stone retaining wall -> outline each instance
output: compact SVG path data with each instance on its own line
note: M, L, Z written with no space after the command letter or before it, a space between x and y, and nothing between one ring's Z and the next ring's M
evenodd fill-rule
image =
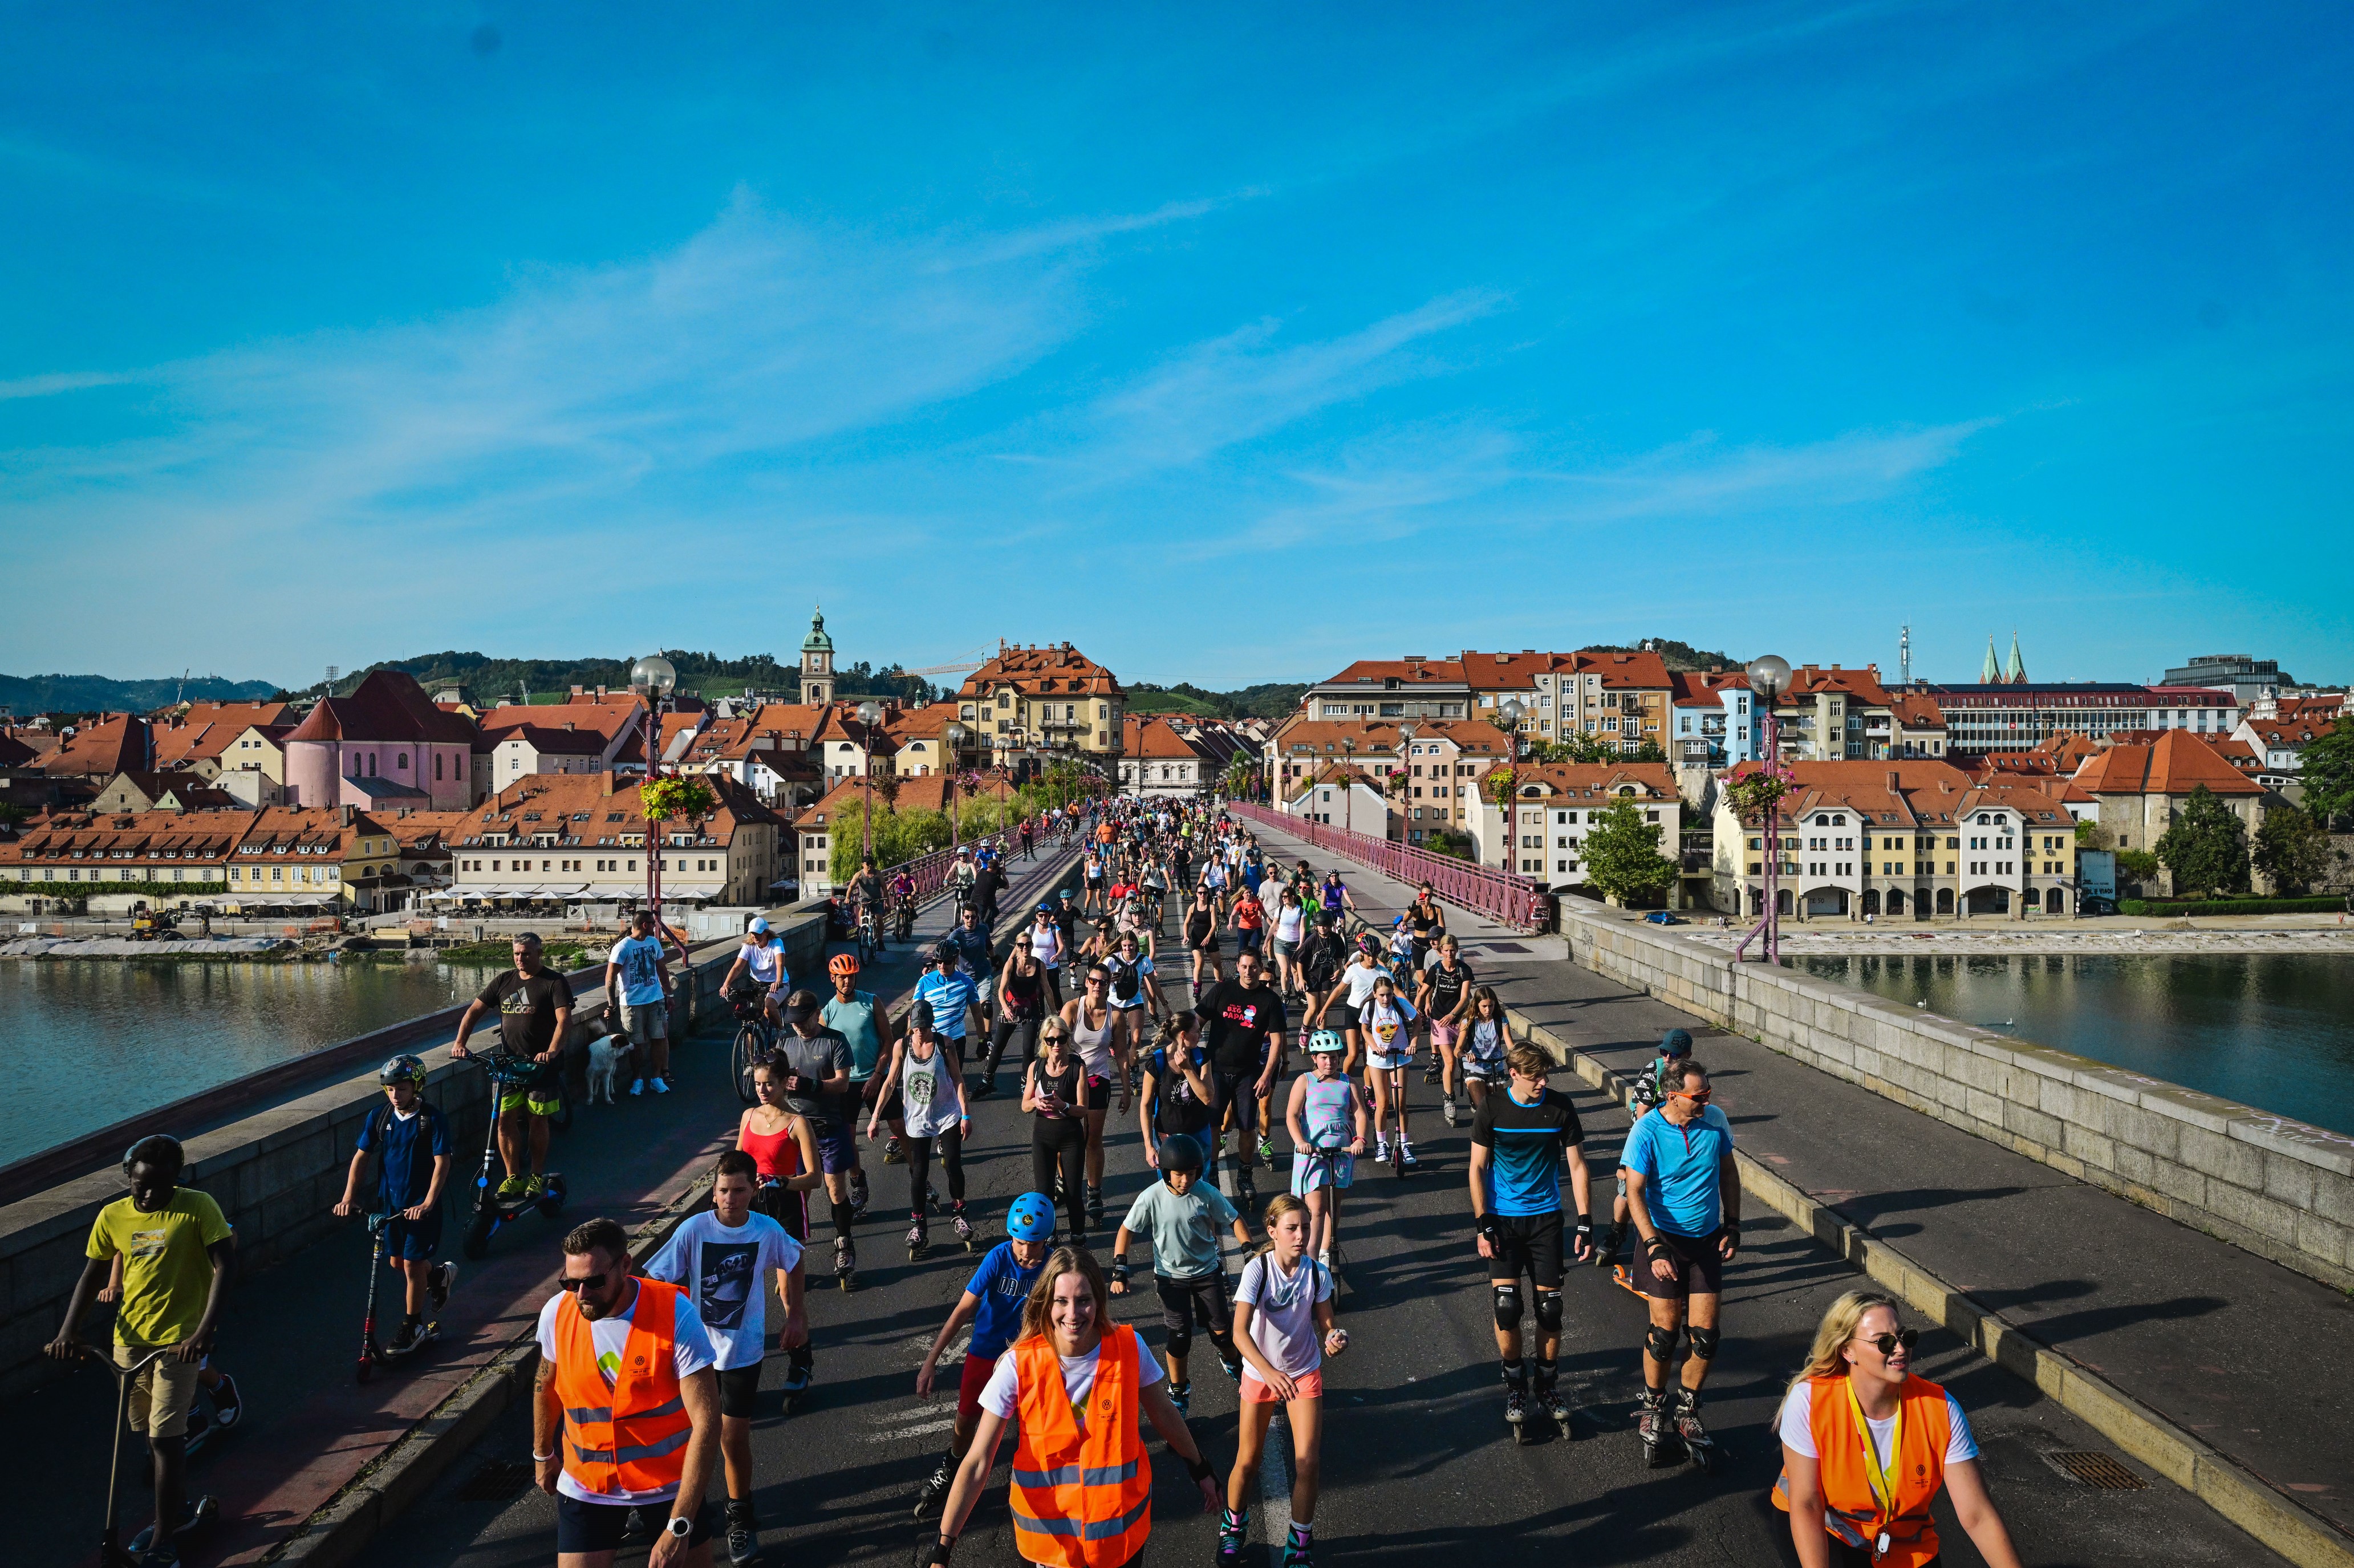
M1971 1132L2337 1287L2354 1290L2354 1138L1913 1008L1896 1006L1859 990L1770 964L1732 962L1724 952L1589 900L1563 897L1560 921L1579 962L1823 1071Z
M188 1184L213 1195L237 1230L240 1277L300 1251L339 1224L328 1211L340 1193L357 1135L381 1097L373 1069L187 1139ZM53 1336L82 1266L87 1235L99 1210L126 1191L119 1171L108 1167L0 1208L0 1398L34 1387L57 1369L38 1351ZM489 1083L482 1071L446 1061L431 1069L425 1095L451 1118L460 1150L444 1224L463 1225L485 1129ZM822 916L776 912L770 913L788 946L789 969L800 983L821 988L825 949ZM718 987L737 949L733 939L696 950L694 988L679 987L686 1023L719 1006ZM582 1025L604 1014L601 966L575 977L579 997L574 1022ZM453 1033L459 1009L445 1015Z

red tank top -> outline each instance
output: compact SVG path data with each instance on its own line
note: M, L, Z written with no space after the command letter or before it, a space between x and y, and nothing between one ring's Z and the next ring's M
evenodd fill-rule
M801 1150L790 1118L782 1128L773 1134L761 1134L752 1129L748 1121L739 1127L738 1149L754 1157L762 1178L790 1179L801 1173Z

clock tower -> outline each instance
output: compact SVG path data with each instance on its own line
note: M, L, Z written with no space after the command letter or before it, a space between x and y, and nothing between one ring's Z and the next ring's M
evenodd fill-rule
M801 701L805 705L825 705L833 698L833 644L824 627L821 607L813 613L811 630L802 645L800 669Z

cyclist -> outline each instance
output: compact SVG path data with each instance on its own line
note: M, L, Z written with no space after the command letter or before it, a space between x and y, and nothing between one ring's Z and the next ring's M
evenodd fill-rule
M848 1037L824 1021L816 997L808 991L795 991L788 995L785 1011L788 1028L779 1036L773 1056L783 1064L784 1107L808 1121L816 1139L835 1235L835 1269L839 1288L854 1289L855 1252L852 1231L854 1217L850 1177L857 1163L855 1140L852 1134L850 1077L854 1053ZM845 981L855 977L836 971L837 999ZM872 1004L867 993L853 993Z
M1158 855L1148 857L1140 878L1139 893L1141 902L1140 916L1148 922L1150 931L1158 937L1170 881Z
M1344 912L1354 912L1356 908L1352 895L1342 881L1339 868L1335 866L1329 870L1318 890L1319 899L1327 926L1336 928L1341 925Z
M647 909L634 916L631 934L613 946L609 954L605 980L608 1001L616 1005L620 1031L631 1044L633 1074L630 1095L667 1094L668 1017L672 984L668 968L668 952L660 938L657 916Z
M1375 982L1391 979L1379 959L1380 940L1369 932L1361 935L1346 966L1318 1005L1314 1016L1309 1021L1311 1025L1329 1026L1337 1007L1340 1028L1348 1047L1347 1073L1355 1075L1363 1044L1360 1025L1361 1010L1373 994Z
M1240 1380L1244 1365L1232 1336L1234 1317L1221 1253L1221 1233L1231 1232L1238 1247L1247 1251L1251 1239L1234 1205L1213 1186L1200 1181L1204 1163L1199 1147L1192 1139L1171 1139L1159 1147L1157 1163L1161 1179L1140 1193L1116 1232L1109 1288L1115 1298L1128 1293L1129 1274L1127 1254L1131 1238L1141 1232L1150 1241L1154 1281L1162 1308L1170 1397L1182 1414L1190 1411L1189 1352L1196 1322L1208 1335L1228 1375Z
M468 1044L478 1017L496 1012L504 1054L539 1068L524 1081L499 1088L496 1105L498 1150L506 1173L496 1196L536 1195L543 1190L550 1118L561 1107L560 1052L574 1005L573 994L566 978L545 966L540 938L528 932L513 939L514 968L493 978L462 1014L450 1054L454 1060L469 1059ZM617 994L609 970L608 995ZM652 916L640 916L642 927Z
M1245 1207L1257 1207L1252 1172L1258 1153L1252 1140L1257 1129L1260 1101L1269 1097L1282 1054L1287 1019L1281 999L1267 981L1258 955L1248 952L1238 957L1236 978L1218 982L1200 1002L1212 1063L1213 1110L1221 1138L1230 1126L1237 1139L1237 1184Z
M756 916L748 927L746 937L721 986L722 994L733 997L747 979L764 994L766 1010L771 1020L775 1019L784 993L790 989L783 937L772 931L765 916Z
M787 1072L783 1062L772 1056L755 1065L752 1074L756 1103L740 1118L735 1148L754 1158L759 1181L754 1199L760 1211L778 1223L796 1243L805 1247L810 1240L806 1194L824 1183L815 1136L806 1119L785 1108L783 1083ZM789 1349L789 1368L783 1390L789 1402L804 1393L813 1378L813 1351L807 1335Z
M787 1350L807 1340L802 1247L776 1220L753 1209L758 1166L753 1156L733 1149L717 1157L709 1209L688 1216L642 1271L645 1277L684 1287L708 1334L716 1380L720 1445L726 1490L726 1518L729 1563L738 1565L751 1562L758 1552L758 1523L753 1510L750 1432L766 1352L768 1282L772 1276L785 1310L777 1342Z
M1649 1300L1650 1324L1642 1358L1646 1390L1638 1423L1648 1454L1656 1457L1670 1425L1689 1448L1704 1449L1712 1441L1699 1417L1700 1392L1718 1346L1723 1267L1738 1253L1741 1192L1730 1122L1712 1104L1710 1075L1699 1062L1685 1057L1671 1069L1667 1097L1656 1111L1635 1121L1622 1150L1630 1216L1645 1247L1646 1260L1632 1270L1637 1285ZM1689 1336L1690 1351L1670 1407L1666 1383L1680 1330Z
M887 908L885 881L872 856L862 859L861 867L851 884L851 897L854 918L870 949L881 949Z
M1033 1116L1033 1188L1058 1197L1058 1210L1067 1217L1071 1245L1084 1248L1085 1212L1080 1205L1087 1138L1087 1115L1090 1103L1086 1068L1071 1047L1068 1027L1059 1014L1046 1019L1039 1028L1039 1054L1025 1071L1022 1109Z
M1386 1124L1393 1109L1396 1116L1399 1160L1409 1170L1418 1164L1408 1137L1407 1078L1414 1050L1414 1007L1398 995L1391 975L1380 973L1360 1013L1359 1029L1368 1047L1368 1079L1372 1089L1376 1161L1386 1162L1391 1155Z
M1207 989L1220 980L1219 944L1216 909L1208 887L1197 885L1184 920L1184 941L1192 959L1191 985L1193 1000L1198 1005Z
M916 912L917 889L915 880L904 865L896 869L888 882L887 890L894 930L904 929L911 933Z
M454 1263L433 1261L441 1237L441 1198L457 1150L454 1138L442 1113L420 1096L428 1073L422 1059L404 1053L387 1061L377 1073L387 1104L371 1113L357 1138L344 1192L332 1212L340 1219L362 1211L357 1196L372 1157L379 1167L375 1212L384 1215L384 1257L404 1280L405 1321L386 1351L398 1356L417 1349L422 1339L428 1303L436 1312L446 1302L456 1270Z
M860 990L855 983L862 969L855 953L834 954L828 965L832 991L820 1011L823 1026L841 1035L851 1048L848 1087L852 1103L865 1105L876 1069L886 1058L893 1036L893 1022L873 993ZM834 1174L846 1149L847 1167L843 1171L853 1219L863 1217L869 1201L867 1181L856 1140L844 1133L826 1154L825 1171Z
M1222 850L1213 847L1205 858L1198 885L1208 895L1216 918L1222 921L1226 918L1226 900L1229 885L1229 866Z
M1336 1244L1340 1193L1352 1184L1354 1157L1364 1150L1368 1123L1367 1107L1355 1084L1341 1072L1346 1045L1337 1033L1320 1028L1310 1036L1308 1051L1312 1071L1295 1079L1285 1120L1295 1150L1291 1191L1307 1203L1310 1219L1309 1245L1329 1269Z
M1079 996L1065 1005L1059 1015L1084 1065L1088 1094L1087 1119L1087 1212L1089 1222L1100 1224L1103 1210L1104 1131L1110 1092L1117 1083L1123 1116L1131 1108L1126 1028L1109 1000L1110 972L1102 962L1090 964Z
M1507 1390L1506 1421L1520 1431L1530 1385L1519 1331L1523 1309L1519 1283L1524 1273L1535 1289L1536 1398L1565 1437L1568 1410L1557 1389L1557 1354L1563 1318L1563 1221L1558 1172L1566 1160L1577 1216L1573 1255L1583 1263L1591 1248L1589 1178L1582 1149L1582 1128L1570 1097L1548 1086L1552 1064L1542 1049L1524 1044L1513 1047L1508 1059L1511 1080L1506 1093L1484 1100L1474 1118L1468 1179L1479 1255L1489 1263L1498 1347Z
M1046 1260L1055 1226L1054 1204L1041 1192L1028 1192L1017 1197L1008 1208L1007 1238L986 1254L928 1351L917 1377L917 1395L928 1399L933 1392L938 1361L950 1341L968 1321L973 1326L962 1360L957 1411L948 1449L926 1483L914 1510L919 1520L936 1510L947 1496L956 1470L970 1447L981 1409L979 1398L1001 1356L1018 1330L1024 1303Z
M173 1568L180 1561L175 1542L218 1514L217 1499L186 1498L186 1436L202 1362L212 1346L227 1296L235 1251L234 1231L211 1196L179 1185L186 1157L177 1139L155 1133L140 1139L125 1152L122 1167L131 1193L102 1207L91 1228L85 1249L86 1262L47 1355L69 1362L80 1354L78 1330L120 1255L125 1271L112 1335L115 1365L133 1367L159 1349L167 1350L138 1372L130 1393L129 1421L150 1446L156 1523L132 1543L144 1568Z
M972 1091L972 1098L985 1098L996 1093L996 1075L1009 1044L1018 1038L1022 1044L1022 1065L1025 1068L1036 1054L1036 1032L1046 1007L1045 970L1031 946L1017 939L997 980L996 1017L978 1081Z
M1458 944L1451 935L1442 934L1437 939L1436 961L1416 969L1415 1003L1427 1022L1433 1055L1425 1081L1441 1086L1443 1117L1449 1128L1458 1124L1457 1096L1459 1038L1469 1012L1475 975L1471 966L1460 955Z
M951 1220L958 1243L970 1245L974 1233L965 1213L965 1177L961 1160L962 1139L970 1131L960 1062L938 1027L935 1005L920 997L908 1009L907 1031L894 1049L880 1103L869 1114L866 1133L871 1141L886 1110L898 1112L910 1187L911 1227L907 1242L910 1262L920 1261L928 1248L928 1212L930 1157L937 1149L949 1187Z
M1263 1219L1268 1241L1245 1266L1236 1291L1234 1339L1247 1365L1239 1383L1238 1453L1228 1480L1227 1507L1221 1519L1217 1560L1223 1568L1240 1568L1249 1499L1259 1489L1261 1458L1268 1428L1278 1404L1285 1410L1293 1445L1294 1472L1289 1497L1291 1519L1282 1562L1283 1568L1312 1568L1312 1520L1320 1489L1322 1361L1345 1350L1349 1337L1332 1324L1333 1283L1329 1269L1308 1255L1308 1212L1299 1197L1281 1193L1268 1203Z

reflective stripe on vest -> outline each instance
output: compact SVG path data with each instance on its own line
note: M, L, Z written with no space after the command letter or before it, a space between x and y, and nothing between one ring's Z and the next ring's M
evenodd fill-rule
M1850 1546L1871 1551L1883 1531L1890 1541L1886 1553L1875 1558L1876 1568L1920 1568L1937 1555L1940 1542L1929 1512L1930 1502L1942 1488L1944 1461L1951 1434L1951 1417L1943 1386L1910 1376L1900 1391L1902 1416L1898 1452L1891 1456L1896 1485L1895 1517L1885 1517L1872 1490L1854 1415L1849 1406L1846 1377L1831 1376L1809 1381L1809 1429L1816 1446L1827 1533ZM1789 1507L1787 1473L1776 1480L1772 1500L1786 1512Z
M693 1434L675 1372L675 1322L682 1288L642 1278L614 1383L609 1390L597 1365L593 1328L570 1303L557 1308L553 1383L566 1418L564 1470L579 1488L592 1494L646 1491L678 1484L684 1472L681 1455Z
M1116 1325L1106 1331L1097 1356L1095 1381L1085 1402L1084 1429L1075 1415L1052 1340L1044 1335L1017 1342L1007 1353L1014 1357L1017 1375L1018 1421L1010 1502L1018 1555L1045 1568L1116 1568L1138 1554L1150 1534L1150 1467L1139 1432L1140 1342L1133 1329Z

